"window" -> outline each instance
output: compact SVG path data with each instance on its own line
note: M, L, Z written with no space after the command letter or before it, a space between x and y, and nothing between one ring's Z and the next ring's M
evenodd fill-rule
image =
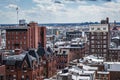
M22 32L25 34L27 32Z
M91 30L94 30L94 28L91 28Z
M104 75L104 77L107 77L107 75Z
M7 71L8 70L11 68L7 67Z
M13 77L16 77L16 75L13 75Z
M94 36L92 36L91 39L94 39Z
M97 28L97 30L100 30L100 28Z
M15 33L18 34L18 32Z
M103 48L107 48L107 45L103 45Z
M103 28L103 30L106 30L106 28Z
M26 36L24 36L24 39L26 39Z
M93 45L91 45L91 48L95 48L95 46Z
M28 74L26 77L26 80L30 80Z
M108 37L104 36L103 39L106 39Z
M105 50L104 48L103 52L107 52L106 48Z
M104 40L103 43L106 44L106 40Z
M18 39L17 35L16 38L17 39Z
M110 64L108 64L108 69L110 69Z
M8 44L10 44L10 41L8 41Z
M98 78L101 78L101 75L99 73Z
M91 32L91 35L94 35L94 32Z
M22 44L22 41L19 43Z
M21 80L24 80L24 75L22 75Z
M63 54L67 53L65 52L67 51L63 51Z
M95 52L94 48L93 50L92 48L92 52Z
M23 43L26 44L26 42Z
M13 79L12 75L8 75L8 80L13 80Z
M98 48L102 47L100 46L102 45L98 45Z
M97 41L97 44L100 44L100 41Z
M8 49L10 49L10 46L8 46Z
M97 49L98 53L100 53L100 49Z
M104 35L106 35L106 32L103 32Z
M92 40L91 43L94 44L94 40Z

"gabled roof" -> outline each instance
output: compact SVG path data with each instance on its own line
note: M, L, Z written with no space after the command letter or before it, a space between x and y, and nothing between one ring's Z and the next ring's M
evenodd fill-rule
M34 58L27 53L26 54L25 58L24 56L23 63L26 59L27 65L28 63L28 68L32 68L32 60L36 59ZM22 66L22 65L21 64L21 66Z
M39 60L39 55L34 51L36 50L31 49L30 51L29 49L29 53L28 51L29 55L30 55L36 58L36 59L39 65L40 61Z
M112 30L118 30L116 26L114 27L113 28Z
M7 65L11 66L16 65L16 61L14 60L7 60L6 62L6 66Z
M48 52L53 54L54 53L52 49L49 47L47 49Z
M42 47L39 47L37 51L38 55L42 57L46 54L46 50Z
M42 56L47 56L53 53L52 49L49 47L46 49L42 47L40 43L39 44L37 52L39 56L44 57Z
M21 53L23 54L9 56L4 59L4 64L6 65L13 66L17 67L22 68L22 65L24 61L26 61L28 65L28 68L32 68L32 62L33 60L37 60L34 56L30 55L31 54L31 51L30 53L30 54L28 52L24 53Z

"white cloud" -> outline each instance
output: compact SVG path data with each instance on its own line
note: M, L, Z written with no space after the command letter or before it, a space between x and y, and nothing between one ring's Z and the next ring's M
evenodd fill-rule
M9 4L9 5L5 7L7 8L15 8L19 7L15 4Z
M35 21L41 23L47 23L64 22L76 22L93 21L101 21L99 20L106 18L104 17L109 17L111 21L117 20L115 21L120 21L120 5L119 5L120 3L111 2L107 2L100 5L86 5L86 3L87 2L80 3L81 1L75 3L85 4L85 5L77 5L77 7L72 7L72 8L69 6L74 6L72 4L76 5L73 3L67 3L63 2L66 0L61 0L62 3L58 4L60 3L54 3L53 0L33 0L36 6L33 7L33 8L21 10L20 11L19 15L19 19L27 19L27 22L31 21ZM9 19L9 22L14 23L12 22L16 23L16 12L15 12L9 11L11 12L3 12L1 16L0 14L0 19L2 16L2 19L7 19L7 22ZM9 5L9 8L14 8L18 5ZM6 14L3 14L4 13ZM10 15L12 16L9 16ZM4 16L6 17L3 17Z
M83 4L87 4L87 1L82 0L84 1L78 0L63 0L63 3L76 3Z
M116 0L116 2L120 2L120 0Z
M36 6L36 8L41 9L39 10L51 12L52 10L52 12L63 11L65 7L64 4L53 3L55 2L52 0L33 0L33 2L37 3Z
M53 1L51 0L34 0L32 1L38 4L41 4L44 3L42 4L47 3L51 3Z

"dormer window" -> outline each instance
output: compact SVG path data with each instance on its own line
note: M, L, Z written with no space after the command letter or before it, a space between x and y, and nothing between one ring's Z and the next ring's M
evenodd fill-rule
M23 70L26 70L27 68L28 67L24 65L23 68Z
M23 70L27 70L27 67L28 65L26 61L24 61L23 66Z

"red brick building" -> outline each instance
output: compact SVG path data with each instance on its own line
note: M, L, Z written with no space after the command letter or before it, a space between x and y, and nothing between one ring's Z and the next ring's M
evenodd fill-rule
M5 69L5 65L0 65L0 80L6 80L5 74L6 76Z
M36 48L38 47L38 43L42 43L42 46L45 47L46 45L46 27L41 27L37 25L39 24L32 22L30 23L26 26L11 27L7 28L6 29L6 46L7 44L6 49L8 50L21 49L26 50L32 48Z
M31 52L25 53L25 52L21 54L17 55L9 56L4 59L4 63L6 66L5 73L6 71L6 80L36 80L34 79L39 80L43 80L43 78L41 74L42 74L42 70L40 69L44 69L42 68L41 68L40 64L41 64L37 58L38 58L36 53L33 54L33 52L29 51ZM35 57L31 56L34 55L37 57ZM32 53L32 55L30 54ZM41 72L39 71L41 70Z
M37 51L37 52L39 56L40 58L41 56L42 63L44 64L42 64L44 67L43 71L44 70L43 74L45 79L46 78L49 78L56 74L57 71L56 66L56 56L53 52L51 48L49 47L46 49L40 46L39 47Z
M110 77L110 73L108 72L101 71L97 71L96 80L111 80Z
M6 67L5 71L6 73L6 80L43 80L45 78L49 78L56 74L56 56L53 52L51 48L49 47L46 49L42 47L39 46L38 50L37 51L34 49L30 49L29 51L25 51L18 55L19 54L15 55L10 55L6 57L3 59L3 63Z
M91 25L90 28L90 48L89 46L90 50L91 55L92 54L96 54L98 56L105 56L105 54L108 54L109 43L108 39L109 41L109 29L108 24L100 24L96 25Z
M56 65L57 69L63 69L68 66L69 62L68 64L69 60L68 57L70 54L69 50L67 49L61 49L61 52L59 52L55 51L57 59L56 57L56 60L57 64Z
M107 61L118 62L120 61L120 49L116 48L110 48L108 52L109 53L107 57L106 56L107 60Z
M85 56L85 51L87 51L87 48L85 47L89 47L85 45L87 44L85 43L81 44L77 45L79 44L72 44L68 47L59 47L61 48L57 51L56 49L55 51L57 59L56 58L57 64L57 69L62 69L68 66L70 62L71 61L77 59L79 59Z

